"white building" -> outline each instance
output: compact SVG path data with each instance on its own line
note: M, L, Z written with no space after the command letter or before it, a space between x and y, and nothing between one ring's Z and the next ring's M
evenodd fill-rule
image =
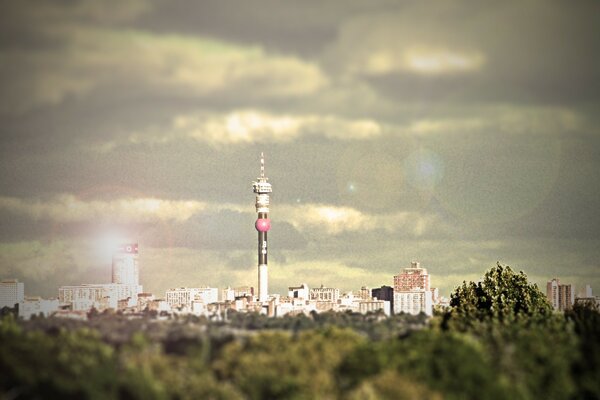
M292 298L293 299L299 299L308 300L310 297L310 293L308 285L304 283L299 286L295 287L288 287L288 297Z
M133 243L121 245L113 255L112 262L112 283L132 285L139 285L139 271L138 248L137 243Z
M118 310L119 300L127 300L127 306L132 307L136 306L137 302L139 286L116 284L83 284L79 285L63 286L59 288L59 300L61 304L70 304L73 311L88 311L93 307L100 311L111 308Z
M138 243L130 243L128 244L122 244L113 255L112 264L112 283L115 284L126 285L130 287L128 291L132 293L132 297L134 300L134 307L137 303L138 294L144 291L139 282L139 268Z
M320 288L313 288L309 290L310 296L310 300L316 301L329 302L337 303L340 296L340 291L336 288L332 288L324 287L322 284Z
M0 281L0 308L7 307L11 308L15 307L15 304L21 304L24 300L24 283L20 282L16 279L4 279Z
M59 310L59 299L43 299L40 297L26 297L23 302L19 310L19 317L20 317L26 320L30 319L33 316L41 316L48 317Z
M218 288L202 287L198 288L176 288L167 290L166 295L166 301L172 308L185 307L191 310L193 305L192 303L196 301L204 303L205 305L218 302Z
M373 312L378 310L382 310L386 316L390 316L391 311L390 306L390 302L383 300L364 300L359 302L359 313L365 314L369 312Z
M394 314L407 313L416 315L422 312L428 315L433 315L433 293L430 287L430 278L425 268L421 268L419 262L412 262L410 268L404 268L399 275L394 276Z

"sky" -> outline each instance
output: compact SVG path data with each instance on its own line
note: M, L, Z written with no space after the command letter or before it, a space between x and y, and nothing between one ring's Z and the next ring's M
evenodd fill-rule
M524 272L541 287L552 277L579 287L589 283L600 295L600 107L600 2L514 1L495 2L449 1L239 1L226 0L10 1L3 2L0 28L0 277L24 281L26 295L57 296L59 285L110 282L112 249L120 241L139 241L141 280L145 290L162 297L169 287L257 285L257 244L252 183L260 173L260 153L264 151L266 173L272 186L269 241L269 280L271 292L286 294L288 285L333 286L345 291L393 284L393 276L416 260L431 273L431 284L447 297L462 281L475 281L498 262Z

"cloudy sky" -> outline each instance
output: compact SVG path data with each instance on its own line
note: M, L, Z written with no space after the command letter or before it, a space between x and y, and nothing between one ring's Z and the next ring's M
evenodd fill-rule
M273 292L285 293L287 286L304 282L350 290L392 284L392 276L416 259L432 274L432 283L446 296L464 280L475 280L498 261L524 271L539 285L556 276L579 287L588 282L600 294L600 51L599 2L591 1L422 2L418 1L273 1L30 0L4 2L0 20L0 277L24 280L27 295L56 296L60 284L110 282L111 247L119 238L139 241L142 285L159 296L169 287L207 285L221 287L247 284L257 286L254 195L250 183L258 176L260 152L265 152L267 173L273 186L270 241L270 285Z

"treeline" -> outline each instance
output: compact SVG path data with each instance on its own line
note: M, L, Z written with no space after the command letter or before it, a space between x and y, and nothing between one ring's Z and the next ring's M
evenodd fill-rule
M0 399L57 398L76 399L370 399L600 399L600 313L595 304L579 305L564 314L554 313L538 288L528 283L525 275L499 265L488 271L481 283L465 283L452 294L451 309L432 318L403 315L386 318L379 314L329 313L274 319L255 314L229 313L226 322L212 322L194 316L161 322L146 318L131 320L115 315L98 315L88 321L65 321L51 318L17 322L10 314L0 321Z

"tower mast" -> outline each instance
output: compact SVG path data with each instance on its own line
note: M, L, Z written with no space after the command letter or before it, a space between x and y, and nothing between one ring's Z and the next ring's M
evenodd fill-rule
M260 176L253 184L253 190L256 195L256 201L255 203L257 215L257 219L255 223L255 227L258 233L258 302L264 302L268 300L268 279L267 256L267 233L270 228L270 220L268 216L270 200L269 195L272 191L271 185L265 176L264 171L264 155L261 151L261 167Z

